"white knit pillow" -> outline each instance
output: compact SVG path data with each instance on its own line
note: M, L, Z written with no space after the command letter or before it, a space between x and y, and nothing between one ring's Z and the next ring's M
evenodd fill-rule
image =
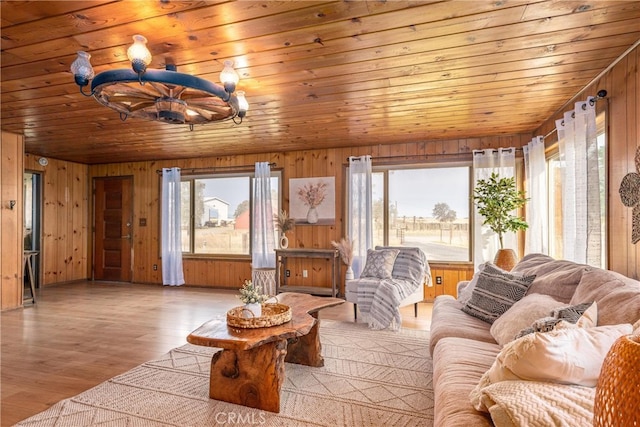
M633 329L631 324L611 325L587 328L581 328L563 321L563 325L550 332L530 334L509 343L503 348L486 374L490 383L494 383L507 380L522 380L543 381L592 387L596 386L602 363L614 342L623 335L631 334Z

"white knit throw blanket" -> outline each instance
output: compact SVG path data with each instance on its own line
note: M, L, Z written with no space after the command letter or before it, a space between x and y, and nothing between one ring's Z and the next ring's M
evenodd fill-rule
M404 280L392 279L360 278L358 285L358 296L357 303L363 318L368 324L371 329L384 329L389 328L393 330L398 330L401 325L401 317L399 308L400 302L415 291L418 285L414 282Z

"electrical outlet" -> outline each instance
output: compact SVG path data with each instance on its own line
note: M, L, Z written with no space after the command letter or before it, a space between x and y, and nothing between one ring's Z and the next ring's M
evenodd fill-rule
M153 264L153 270L156 271L157 271L158 267L157 264Z
M308 276L308 272L307 270L303 270L303 278L307 278Z
M285 276L288 277L290 277L290 270L286 270L285 272Z
M436 284L442 284L442 276L436 276Z

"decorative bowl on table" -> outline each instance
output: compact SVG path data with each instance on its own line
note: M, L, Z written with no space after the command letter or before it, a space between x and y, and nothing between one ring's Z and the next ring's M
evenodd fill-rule
M243 306L235 307L227 312L227 325L239 328L260 328L280 325L290 321L292 317L292 312L290 307L286 305L278 303L263 303L261 316L256 317L254 316L245 317L248 309Z

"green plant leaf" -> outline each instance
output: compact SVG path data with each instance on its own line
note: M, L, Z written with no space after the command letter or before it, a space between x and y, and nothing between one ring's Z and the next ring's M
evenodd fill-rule
M486 225L499 236L500 248L503 248L503 234L507 232L515 232L528 228L527 222L521 217L514 214L514 211L524 206L529 199L525 197L525 193L518 190L516 186L515 177L508 177L500 178L499 174L493 172L488 179L484 179L478 180L474 189L473 199L478 209L478 213L485 218L483 225Z

